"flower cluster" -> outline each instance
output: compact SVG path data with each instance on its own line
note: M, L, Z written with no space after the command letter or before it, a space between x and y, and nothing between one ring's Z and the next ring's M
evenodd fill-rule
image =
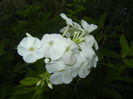
M92 35L88 34L93 31L97 28L97 26L93 24L88 24L86 21L82 20L81 21L81 25L75 22L64 14L65 13L61 13L60 16L65 20L67 25L61 29L60 28L60 33L61 31L62 35L58 33L46 34L45 33L41 40L37 38L30 35L31 34L26 33L27 37L23 38L23 39L20 43L17 48L18 54L22 56L25 62L30 63L36 62L38 60L44 58L44 62L46 63L46 68L47 72L51 74L50 78L49 78L51 83L56 85L64 83L66 84L70 83L73 79L74 78L78 76L81 78L85 78L89 73L92 67L96 67L98 59L97 54L96 56L95 50L98 50L98 45L94 37Z

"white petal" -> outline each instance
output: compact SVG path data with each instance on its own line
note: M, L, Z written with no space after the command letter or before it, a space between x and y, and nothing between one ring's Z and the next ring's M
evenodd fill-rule
M91 47L89 46L87 45L89 44L87 44L83 42L83 43L80 44L80 47L82 51L81 52L82 55L86 58L91 58L92 60L94 53L95 55L95 53Z
M22 39L18 46L21 46L25 48L26 49L28 49L30 47L29 44L30 46L29 42L28 37L26 37Z
M75 64L76 60L76 58L74 54L73 55L72 51L67 51L69 52L65 52L62 58L62 61L65 62L63 63L67 65L71 65Z
M96 28L97 30L97 25L92 24L88 24L86 21L82 20L81 19L81 24L84 29L89 33L95 30Z
M72 19L67 17L64 13L61 13L60 16L67 22L65 23L72 26L73 24L73 23Z
M38 60L39 59L40 59L44 57L44 51L41 47L40 49L36 49L36 51L34 52Z
M99 47L98 46L97 42L93 36L91 35L89 35L85 37L86 44L87 43L90 47L94 46L97 51Z
M71 70L72 70L72 77L76 77L79 73L79 71L81 67L81 66L86 60L86 58L79 52L75 54L77 62L76 60L76 62L73 66Z
M86 21L82 20L81 19L81 24L84 29L87 29L88 25L89 25Z
M44 50L44 56L47 57L51 58L52 60L56 60L62 57L63 54L65 50L60 50L62 49L56 48L59 46L55 47L50 47L52 48L48 47L46 48L48 49Z
M18 54L22 56L23 56L29 51L27 49L20 45L18 45L17 50Z
M87 29L88 33L89 33L95 30L96 28L97 30L97 26L93 24L90 24Z
M64 83L63 82L63 78L62 73L57 72L57 73L52 74L50 77L50 81L51 83L56 85Z
M99 49L96 39L94 43L95 50L98 50Z
M70 70L65 70L67 71L63 71L63 82L66 84L70 83L72 80L73 79L71 74Z
M34 38L34 41L33 46L36 48L40 48L42 45L41 41L37 38Z
M37 58L34 53L27 53L27 54L23 56L24 61L28 63L32 63L37 61Z
M46 69L49 73L53 73L63 70L65 66L61 61L57 62L50 62L46 64Z
M75 68L72 72L72 77L76 77L79 73L80 68Z
M79 76L80 78L84 78L89 74L90 70L88 70L87 64L83 64L83 66L81 66L81 68L79 72Z
M94 55L92 60L91 63L91 67L92 67L96 68L98 60L98 59L97 55Z

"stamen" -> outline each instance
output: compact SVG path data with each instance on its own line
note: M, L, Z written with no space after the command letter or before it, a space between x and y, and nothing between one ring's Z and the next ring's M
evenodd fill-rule
M34 51L36 49L32 47L28 49L30 50L28 51Z

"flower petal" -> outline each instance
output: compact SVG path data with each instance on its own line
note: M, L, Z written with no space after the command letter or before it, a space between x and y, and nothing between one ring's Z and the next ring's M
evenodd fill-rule
M62 73L57 72L57 73L52 74L50 77L50 81L51 83L56 85L61 84L63 83L63 79L62 76L63 78Z
M97 25L92 24L88 24L86 21L82 20L81 19L81 24L84 29L89 33L95 30L96 28L97 30Z
M35 51L35 56L36 54L37 59L40 59L44 57L44 53L43 48L40 48Z
M68 51L67 53L66 51L62 57L62 60L64 64L68 65L72 65L75 64L76 60L76 58L74 54L73 55L72 51Z
M43 45L44 49L44 56L53 59L51 60L56 60L62 57L63 53L64 53L66 48L67 48L68 44L66 43L65 38L64 38L59 34L50 34L52 35L47 34L43 36L42 41L42 42L44 46Z
M60 16L67 22L65 23L72 26L73 24L73 23L72 19L67 17L64 13L61 13Z
M97 51L99 48L97 42L93 36L91 35L89 35L85 37L85 42L91 47L93 47L94 46Z
M22 56L24 56L24 54L25 54L29 51L27 49L20 45L18 45L17 50L18 54Z
M76 77L78 75L80 68L80 67L73 69L72 73L72 77Z
M88 70L87 64L83 64L80 69L79 74L79 75L80 78L84 78L89 74L90 70Z
M72 80L73 79L71 74L70 70L65 70L67 71L63 71L63 82L66 84L70 83Z
M91 63L91 67L92 67L96 68L98 60L98 59L97 55L94 55L92 60Z
M46 70L50 73L54 73L60 71L64 69L65 65L60 61L55 62L53 61L54 62L50 62L46 64Z
M27 54L23 56L24 61L28 63L32 63L37 61L37 58L35 54L33 53L27 53Z
M82 55L86 58L92 59L94 54L95 54L95 53L91 47L89 46L87 46L89 45L84 42L80 44L80 47L82 51L81 52Z

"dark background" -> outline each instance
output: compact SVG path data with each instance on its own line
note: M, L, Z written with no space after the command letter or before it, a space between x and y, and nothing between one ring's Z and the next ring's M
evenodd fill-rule
M132 99L133 95L133 32L133 0L0 0L0 81L0 99ZM84 79L79 79L78 77L71 83L67 85L63 84L63 85L54 86L54 89L50 90L45 83L42 87L36 87L36 85L26 80L26 85L20 82L27 77L39 77L38 75L45 73L45 65L43 60L38 61L33 64L28 64L24 62L22 58L17 53L16 48L22 38L24 38L26 32L41 39L42 36L46 33L57 33L61 27L65 26L65 22L60 18L59 14L63 12L73 19L74 21L78 22L82 19L86 20L89 23L98 24L98 29L92 33L95 37L98 42L100 50L97 52L99 59L98 65L96 69L92 69L90 74Z

